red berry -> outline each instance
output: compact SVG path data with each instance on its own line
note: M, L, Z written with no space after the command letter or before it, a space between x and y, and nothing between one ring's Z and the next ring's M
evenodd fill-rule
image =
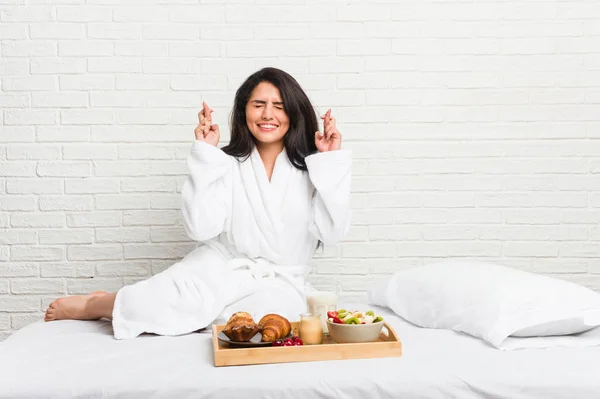
M277 341L273 341L272 346L283 346L283 342L280 340L275 340Z
M302 346L303 345L303 341L302 340L298 338L299 339L295 340L294 345L298 346Z
M292 346L295 344L290 340L288 340L284 342L284 346Z
M336 311L329 311L328 310L327 315L330 318L334 318L338 316L338 312Z
M333 320L334 323L340 324L344 324L344 321L343 321L337 317L334 317Z

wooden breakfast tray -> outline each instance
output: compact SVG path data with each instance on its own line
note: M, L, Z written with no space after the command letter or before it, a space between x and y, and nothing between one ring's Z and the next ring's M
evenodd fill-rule
M385 322L379 340L374 342L362 343L352 343L338 344L332 341L330 337L326 336L322 344L318 345L287 346L273 347L230 348L218 340L217 334L224 329L225 325L212 325L214 357L215 366L227 366L260 364L317 361L369 358L398 357L402 355L402 345L394 330ZM297 335L298 322L291 322L293 333Z

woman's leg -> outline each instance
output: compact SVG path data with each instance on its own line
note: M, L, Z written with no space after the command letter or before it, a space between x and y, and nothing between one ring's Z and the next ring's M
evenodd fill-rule
M183 259L166 270L147 279L125 287L119 290L114 303L112 323L115 339L131 339L143 333L150 333L169 336L186 334L207 326L218 317L225 307L242 289L243 281L231 272L227 272L226 259L219 253L206 246L201 246L192 251Z
M168 272L163 272L139 283L123 287L120 291L120 297L125 299L124 303L117 304L117 322L120 328L123 324L122 315L126 313L127 318L140 319L151 326L158 320L165 319L172 314L177 317L176 309L177 305L189 306L179 294L181 294L180 287L187 285L188 275L192 281L202 270L202 258L213 267L219 269L218 258L214 255L205 256L212 252L207 246L193 251L180 262L172 266ZM45 312L45 321L68 319L77 320L96 320L102 318L113 318L117 293L109 293L102 291L97 291L87 295L68 296L60 298L51 303ZM176 287L173 287L173 280L170 276L176 274L184 281ZM162 309L169 315L161 314L162 305L166 305L166 309ZM176 293L172 295L168 292L174 289ZM178 273L178 269L188 269ZM208 264L204 269L210 269ZM182 298L182 304L177 303Z
M112 314L116 295L116 293L107 293L103 291L98 291L87 295L72 296L60 298L50 304L45 315L45 321L59 320L63 319L86 320L94 320L102 318L112 318Z
M183 259L168 269L145 280L123 287L116 293L97 292L87 295L61 298L50 305L45 320L69 319L90 320L104 317L111 318L115 338L120 339L133 338L143 333L152 333L162 335L179 335L189 333L210 325L222 312L227 305L242 297L249 295L254 291L255 280L249 271L230 271L226 266L226 259L219 253L206 246L202 246L195 249Z

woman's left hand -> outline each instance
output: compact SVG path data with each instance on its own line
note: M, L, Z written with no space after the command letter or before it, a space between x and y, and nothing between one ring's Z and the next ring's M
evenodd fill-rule
M336 122L335 118L331 117L331 108L321 118L324 122L324 134L319 131L315 132L315 143L317 148L319 152L324 152L336 150L340 150L341 146L342 137L336 126Z

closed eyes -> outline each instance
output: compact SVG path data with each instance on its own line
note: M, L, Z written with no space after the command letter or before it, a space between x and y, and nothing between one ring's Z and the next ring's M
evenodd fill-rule
M256 109L266 105L267 104L265 101L259 100L253 100L250 102L254 103ZM274 107L279 110L283 110L283 102L273 102Z

